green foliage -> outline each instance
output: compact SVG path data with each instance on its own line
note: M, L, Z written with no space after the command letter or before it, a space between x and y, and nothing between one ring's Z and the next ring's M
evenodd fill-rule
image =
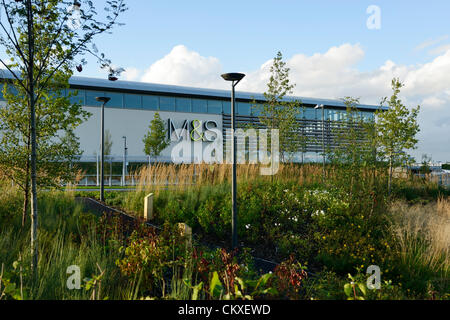
M365 283L361 282L357 282L349 273L348 276L351 281L350 283L346 283L344 286L344 291L347 297L347 300L364 300L367 295L367 290L368 290Z
M23 293L20 287L20 286L15 285L17 284L13 282L11 280L11 275L8 275L10 274L4 272L4 264L1 265L0 276L0 300L12 299L13 300L23 300ZM14 264L14 269L18 268L17 267L17 260Z
M403 166L410 162L410 158L406 151L410 149L415 149L418 141L415 135L420 131L417 117L420 109L420 105L410 110L404 105L399 97L400 90L403 86L399 79L392 79L392 87L393 93L390 99L384 98L381 103L382 105L387 101L390 110L376 112L377 120L376 125L377 139L381 155L389 161L389 183L388 187L390 193L391 187L392 171L395 166Z
M72 104L69 97L64 94L71 73L58 72L49 82L46 88L41 89L41 96L35 101L37 128L36 140L39 145L37 157L38 175L37 182L39 186L56 186L61 181L71 181L74 177L74 173L71 169L71 164L82 153L79 148L78 138L74 134L74 129L87 119L90 114L82 109L80 104ZM25 90L15 81L14 92L8 84L3 87L3 94L7 103L0 111L0 129L2 133L0 141L0 169L6 176L15 181L22 190L27 190L30 179L30 153L31 133L28 121L29 113L28 97Z
M270 273L266 274L260 276L250 271L251 266L245 258L246 254L245 250L240 254L233 252L229 253L223 249L217 250L214 252L199 252L194 249L192 262L195 270L203 281L193 287L189 280L185 280L185 284L192 289L192 299L196 300L201 292L203 291L205 298L222 300L247 300L260 299L266 297L273 297L278 296L278 291L270 285L274 275ZM241 265L237 262L241 259Z
M300 262L296 261L292 254L289 259L283 262L275 268L275 273L276 277L274 282L278 292L287 297L291 299L298 299L303 280L307 277L306 268Z
M30 245L27 230L21 227L20 215L14 214L14 219L6 224L4 220L0 220L0 255L4 264L4 274L9 274L10 281L16 284L16 288L20 288L21 276L23 281L23 299L91 299L90 292L83 290L68 290L66 286L68 266L75 265L80 267L82 275L96 274L97 264L105 271L102 281L102 295L115 299L121 298L122 292L115 287L121 287L120 271L115 267L114 262L118 256L115 251L107 250L99 240L96 234L96 227L92 217L88 213L83 211L82 207L74 202L74 197L70 193L52 192L42 194L39 203L39 209L41 213L39 234L40 238L39 247L41 254L39 261L39 283L32 282L30 266Z
M167 131L163 122L158 112L156 112L153 119L151 121L149 128L149 132L145 135L143 140L144 144L144 153L151 157L155 157L159 156L162 151L171 144L167 137Z
M70 101L76 92L65 93L69 86L68 81L76 64L76 57L87 52L92 52L90 46L95 36L109 30L117 23L116 19L126 8L121 0L108 1L107 9L108 22L98 21L94 2L85 3L80 14L80 22L84 26L76 31L72 30L69 21L71 17L67 13L67 4L59 0L34 5L29 1L3 2L2 7L7 17L2 23L4 33L0 34L0 41L9 59L0 61L6 69L11 72L12 82L1 87L7 105L0 109L0 128L2 135L0 142L0 169L5 175L14 180L25 192L27 197L31 168L30 157L33 143L37 144L37 183L41 186L57 185L59 180L72 181L73 172L70 168L72 161L81 154L78 141L73 132L90 114L82 109L81 105ZM105 67L110 66L102 53L99 57ZM35 129L36 142L31 136ZM31 118L31 105L35 110ZM35 125L30 120L35 117ZM81 64L87 63L82 59Z
M142 296L171 299L339 299L356 298L373 299L448 299L446 282L436 280L439 274L431 271L430 267L419 263L420 255L412 255L400 261L393 238L386 238L385 225L370 215L359 217L356 213L367 212L372 203L367 198L351 198L339 189L326 190L318 187L305 190L294 185L279 184L269 188L264 184L243 184L247 208L255 208L247 218L243 209L240 213L254 225L239 236L254 249L231 252L222 249L212 250L194 245L193 250L186 250L185 242L174 228L167 226L158 235L138 224L126 226L119 217L97 217L83 210L75 201L72 193L51 192L43 194L39 200L41 216L40 243L41 258L39 266L41 280L37 285L30 281L29 252L29 236L21 229L19 216L13 214L6 220L0 220L0 254L4 268L0 295L8 284L7 294L2 298L45 299L137 299ZM265 237L275 243L273 248L286 247L286 254L295 253L278 266L273 274L260 274L255 270L250 253L255 254L256 243ZM67 279L66 268L71 265L78 265L85 280L83 290L67 290L65 286ZM368 275L363 272L368 264L380 265L382 272L382 290L368 290L365 286ZM307 261L301 257L315 257L317 253L323 264L311 260L307 270L325 269L306 277L306 265L297 261ZM189 195L187 202L202 204L207 192L200 196ZM263 215L252 217L258 212L257 198L265 210ZM0 203L14 198L15 192L10 192ZM307 243L290 240L292 235L297 235ZM376 207L373 216L379 216L385 209ZM261 236L254 236L254 230L263 230ZM347 281L346 274L357 274ZM374 253L375 261L367 260ZM357 201L369 203L365 206ZM23 293L18 291L22 284Z
M84 281L85 282L84 287L85 290L92 293L91 294L90 299L93 300L100 300L101 294L101 283L105 273L97 263L97 267L100 273L101 274L95 275L93 275L92 278L85 278ZM107 297L105 297L106 301Z
M166 273L172 269L183 265L186 252L185 244L179 232L176 228L166 224L162 234L157 235L153 232L145 232L144 234L134 231L128 240L126 247L120 247L119 252L124 252L124 258L117 260L116 264L124 275L131 277L137 274L141 275L143 280L142 284L148 290L153 293L154 286L161 284L162 297L165 297L165 279Z
M286 160L289 155L298 151L299 145L293 137L297 135L298 126L296 121L297 117L300 113L300 107L301 103L297 101L283 101L285 96L291 94L294 87L290 82L289 77L289 69L283 59L282 53L279 51L274 59L270 69L271 74L269 82L267 84L267 90L264 94L265 99L265 103L261 105L254 102L253 108L257 109L259 116L259 120L267 129L279 129L279 149L282 160Z
M65 90L69 88L68 81L77 62L75 59L86 53L93 53L99 59L103 67L110 70L109 78L124 70L114 70L104 54L96 55L98 50L94 44L92 51L88 47L96 36L110 30L117 23L116 18L127 9L122 0L109 0L104 8L106 13L105 22L97 20L98 16L93 1L85 1L82 10L75 10L75 2L71 8L78 13L79 19L68 12L67 2L62 0L40 1L25 0L2 2L1 7L7 18L0 21L3 32L0 33L0 43L7 57L0 59L0 63L9 71L14 92L9 91L7 83L2 90L8 106L1 108L0 120L2 135L0 142L0 172L16 182L24 192L23 225L27 212L29 195L31 191L32 213L31 244L33 273L37 278L38 252L38 204L37 186L57 186L59 179L64 180L71 175L71 163L76 155L80 154L74 130L89 114L78 104L69 103L71 94L64 96ZM76 69L81 70L86 61L83 59Z

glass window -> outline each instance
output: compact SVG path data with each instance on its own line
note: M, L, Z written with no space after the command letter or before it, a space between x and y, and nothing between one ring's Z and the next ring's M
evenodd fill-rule
M238 114L243 115L250 115L251 113L251 105L249 103L245 103L239 102L237 104L237 110Z
M316 118L316 110L312 108L305 108L304 112L303 113L305 119L311 120L315 120Z
M207 100L201 99L192 99L192 112L205 113L207 113Z
M144 109L153 110L159 110L159 97L157 96L144 95L143 97L142 95L142 105Z
M329 120L333 121L337 121L339 120L340 112L337 110L327 110L327 114L326 119Z
M104 92L86 90L86 105L89 106L101 106L101 102L96 101L96 97L104 96Z
M365 112L363 112L363 117L365 121L371 121L373 119L373 115L375 115L371 112L367 111Z
M16 87L17 86L12 85L8 85L8 89L9 93L14 94L12 95L17 95L19 91L18 90Z
M127 108L138 108L138 109L142 108L142 102L141 95L133 94L125 94L124 97L124 107Z
M160 99L160 107L159 109L163 111L175 111L175 98L173 97L169 97L161 96Z
M76 104L78 103L82 105L86 104L85 103L85 91L83 90L76 90L70 89L69 88L68 93L73 95L70 99L70 103L72 104ZM76 94L78 95L75 95Z
M208 113L222 114L222 101L216 100L208 100Z
M227 100L222 102L223 108L223 113L228 114L232 115L231 114L231 101L229 100Z
M191 99L187 98L176 98L176 111L181 112L191 112Z
M15 95L18 93L18 92L14 86L10 85L8 85L8 89L7 90L11 93ZM1 85L0 83L0 100L5 100L3 94L3 92L5 85L3 82Z
M123 108L123 94L121 93L119 93L105 92L105 96L111 98L111 99L106 105L106 107L119 108Z

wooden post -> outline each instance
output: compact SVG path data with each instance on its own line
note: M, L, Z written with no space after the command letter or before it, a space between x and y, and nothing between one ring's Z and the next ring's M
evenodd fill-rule
M187 224L183 223L179 223L178 225L180 232L181 236L186 238L186 246L187 248L191 248L192 246L192 228L190 228Z
M153 220L154 216L153 215L153 198L154 194L152 193L151 193L145 197L144 200L144 219L147 221Z

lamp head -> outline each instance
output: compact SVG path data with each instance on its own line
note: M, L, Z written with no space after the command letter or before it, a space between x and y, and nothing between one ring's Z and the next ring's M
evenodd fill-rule
M105 103L105 104L109 101L110 101L111 98L109 97L96 97L96 99L95 97L96 101Z
M322 104L321 105L317 105L316 104L315 109L323 108L325 106Z
M224 80L229 81L238 81L242 80L245 76L245 74L241 73L226 73L221 75Z

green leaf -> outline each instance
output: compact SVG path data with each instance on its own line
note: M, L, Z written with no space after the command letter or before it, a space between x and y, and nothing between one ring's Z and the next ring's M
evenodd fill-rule
M235 278L237 282L238 282L240 286L242 291L244 291L246 287L244 282L241 278L237 277Z
M260 293L265 294L267 294L275 296L279 294L277 290L274 288L268 288L264 290Z
M211 280L210 287L210 295L213 297L220 297L223 291L223 288L222 283L221 283L217 272L215 271Z
M365 297L367 294L367 289L365 285L366 284L360 283L358 283L358 288L359 288Z
M203 286L203 282L200 282L199 284L193 287L192 300L197 300L198 298L198 294L200 290L201 290Z
M15 293L17 294L12 295L13 299L16 300L22 300L22 298L20 294L19 293Z
M12 294L16 289L16 284L14 283L8 283L10 284L6 285L5 290L6 293L8 294Z
M268 273L263 275L262 275L259 281L258 287L260 284L261 286L265 286L269 280L270 279L273 277L273 274Z
M348 284L348 283L344 285L344 291L347 296L350 297L352 296L352 288L351 284Z

